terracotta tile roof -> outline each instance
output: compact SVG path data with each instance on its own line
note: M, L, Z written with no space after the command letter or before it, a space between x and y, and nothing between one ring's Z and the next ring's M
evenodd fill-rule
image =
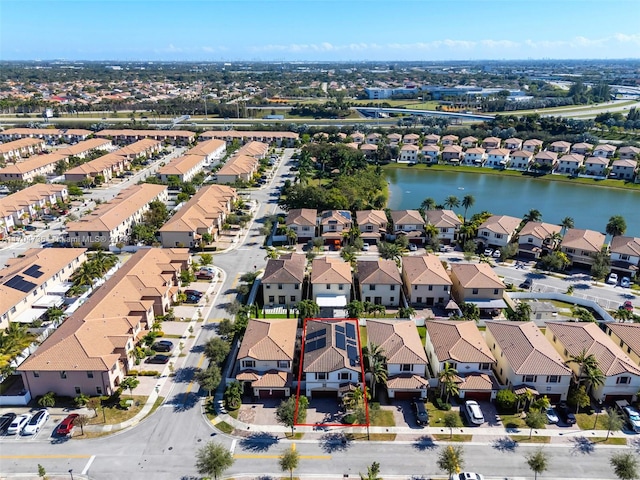
M402 146L401 151L418 151L419 149L420 148L416 145L411 144L407 144Z
M408 140L417 140L419 139L419 135L411 133L410 133L403 136L403 139Z
M456 376L456 381L459 391L489 391L498 390L500 387L497 381L491 376L485 373L475 372L462 376Z
M604 157L599 157L591 156L593 157L588 157L585 161L586 164L599 165L604 166L608 166L610 160L608 158Z
M406 374L402 374L387 378L386 385L388 389L397 390L415 390L423 388L428 388L429 385L428 380L418 375Z
M363 211L356 211L356 217L358 225L363 225L369 223L379 226L387 224L388 222L385 212L382 210L367 210Z
M0 213L12 214L18 210L40 202L43 200L48 199L54 195L58 197L67 189L66 185L56 184L33 184L24 189L2 198L0 198Z
M504 289L505 285L502 281L496 274L491 266L485 263L477 264L451 264L452 275L458 279L462 287L466 289L471 288L493 288Z
M612 238L610 249L612 253L624 254L632 256L640 257L640 237L616 236Z
M286 225L290 225L311 226L315 227L317 222L317 209L293 209L288 212L286 219Z
M244 155L238 155L228 160L216 173L218 175L231 175L252 174L257 168L258 164L258 160L252 156Z
M571 375L571 370L565 365L563 360L533 322L485 321L486 327L492 334L515 374L520 375Z
M537 154L536 154L534 158L536 161L549 162L553 162L557 161L558 156L556 152L548 151L542 151Z
M558 141L551 143L550 147L559 148L567 149L571 147L571 143L564 141Z
M25 128L20 127L8 129L2 132L3 135L40 136L55 136L74 135L91 135L93 132L89 130L79 129L70 129L66 130L45 128L46 129L30 128Z
M241 381L248 381L252 382L260 378L259 374L253 370L244 370L236 375L236 380Z
M114 153L124 156L133 157L137 156L151 149L157 148L161 146L161 142L157 140L153 139L145 138L128 145L115 151Z
M563 156L559 159L560 164L561 163L568 163L581 164L584 160L584 156L580 154L568 154Z
M584 349L589 354L593 354L597 360L599 368L605 376L612 376L627 373L640 376L640 367L633 362L612 340L607 334L602 331L596 323L588 322L571 323L565 322L547 322L546 328L568 352L568 357L579 355Z
M277 259L269 259L261 282L263 284L269 283L272 284L278 283L285 284L301 284L304 280L305 275L306 259L305 255L296 253L289 253L291 254L282 255Z
M617 147L613 145L609 144L603 144L599 145L594 148L594 152L596 151L615 152L617 149Z
M446 145L442 151L444 153L462 153L463 150L461 146L457 145Z
M213 139L210 140L206 140L199 143L194 147L188 150L185 154L191 155L195 155L206 156L210 155L214 153L227 145L223 140Z
M421 150L421 151L426 152L440 152L440 148L436 145L431 144L427 145L424 145Z
M360 150L371 151L377 151L378 149L378 145L376 144L360 144L359 147Z
M366 321L367 329L367 336L369 343L377 345L381 348L386 359L387 364L410 364L417 365L422 364L426 365L428 361L422 342L414 322L410 320L376 320L370 319Z
M513 152L509 155L513 158L514 157L521 157L529 159L533 156L532 152L528 151L520 150L518 150Z
M110 169L124 162L123 157L114 153L109 153L88 162L66 171L64 175L91 174L100 174L105 170Z
M488 155L505 157L510 155L510 150L502 148L497 148L499 149L493 149L488 151Z
M197 155L184 155L175 158L157 171L157 175L182 175L190 171L195 168L200 164L204 164L205 160L203 156Z
M464 363L494 363L495 359L474 321L427 321L425 324L429 338L434 349L439 362L445 362L450 361Z
M505 215L494 215L490 217L478 227L478 230L487 229L492 232L507 235L512 235L521 223L521 219Z
M455 142L458 141L459 137L455 135L445 135L447 136L443 136L441 140L444 142L445 141L451 141Z
M336 337L336 326L340 325L344 328L348 321L333 321L307 320L305 335L309 338L309 334L316 335L314 339L325 338L325 346L314 350L308 349L306 343L304 348L303 369L304 372L331 372L342 369L349 369L361 373L360 365L351 365L346 349L337 347L335 339ZM358 361L361 354L359 345L355 345L358 350Z
M291 374L286 372L274 370L265 373L256 380L252 382L252 387L257 388L283 388L287 386L290 382Z
M403 258L402 267L404 275L410 285L452 285L452 282L438 257L432 254L420 256L408 256Z
M529 139L525 141L524 141L523 145L526 146L539 146L543 145L543 141L538 139Z
M571 228L567 230L561 243L561 247L568 248L578 249L591 252L599 252L605 243L605 235L595 231L589 230Z
M636 355L640 356L640 323L615 323L607 323L606 326L609 329L623 341Z
M528 235L532 236L541 240L544 240L554 233L558 233L562 230L562 226L541 222L535 222L529 221L525 225L519 233L519 235L521 238Z
M496 137L486 137L483 141L482 143L483 145L490 144L500 145L501 143L502 142L500 138Z
M573 145L571 149L572 151L581 150L587 151L592 149L593 145L589 143L584 142L580 142Z
M395 261L388 259L377 258L379 259L372 261L357 261L357 273L360 285L366 285L370 284L377 285L402 285L402 280Z
M250 141L239 149L235 154L237 156L248 156L255 157L264 156L268 153L269 145L265 143L256 141Z
M629 168L635 169L636 168L638 164L635 160L627 159L617 159L619 160L615 160L612 164L612 167L616 167Z
M130 137L147 137L160 139L169 138L176 138L191 139L195 137L195 133L187 130L150 130L116 129L105 129L96 133L96 137L119 137L123 136Z
M472 148L468 148L465 152L465 154L470 155L483 155L487 152L486 151L484 148L480 147L470 147Z
M630 155L636 155L640 154L640 148L632 146L624 146L619 149L620 156L621 155L625 154Z
M0 144L0 153L6 153L11 151L20 149L31 146L41 145L44 141L41 139L28 137L12 141L6 143Z
M250 319L238 352L237 358L239 359L248 357L260 361L268 361L287 360L292 361L294 356L297 330L297 319Z
M238 139L247 138L262 138L266 137L275 138L291 139L294 140L299 138L298 133L284 131L280 132L262 131L237 131L231 130L229 131L208 131L204 132L199 136L202 138L240 138Z
M403 225L424 225L425 221L417 210L395 210L391 212L391 216L394 226Z
M9 165L1 169L0 170L0 174L22 174L30 172L48 165L55 164L61 160L67 159L68 155L57 153L52 153L50 154L33 156L23 161Z
M435 134L430 134L425 136L425 140L439 142L441 138L439 135Z
M462 225L462 221L458 217L452 210L426 210L425 213L425 218L427 223L433 225L438 228L455 228Z
M311 282L313 284L330 284L334 283L341 284L352 284L351 268L349 264L340 258L328 257L314 259L312 263Z
M461 142L464 143L474 143L478 141L478 138L477 138L473 136L468 136L463 138L462 138Z
M222 185L209 185L203 187L179 210L159 229L159 232L195 232L200 228L209 229L213 226L229 212L227 205L231 204L237 197L235 189Z
M82 141L63 149L59 150L57 153L69 156L77 155L85 152L97 149L107 148L111 143L109 139L96 138L86 140Z

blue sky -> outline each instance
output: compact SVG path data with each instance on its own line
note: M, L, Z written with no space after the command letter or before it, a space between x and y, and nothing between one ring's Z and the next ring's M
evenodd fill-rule
M68 59L73 60L195 60L211 61L258 60L268 61L289 60L326 61L339 60L414 60L624 58L640 58L640 0L373 0L361 1L339 0L172 0L135 0L121 1L99 0L0 0L0 60Z

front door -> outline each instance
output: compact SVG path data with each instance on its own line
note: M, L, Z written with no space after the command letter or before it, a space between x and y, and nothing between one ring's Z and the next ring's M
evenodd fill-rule
M279 298L278 303L282 305L286 303L286 297L283 295L281 295L277 298Z

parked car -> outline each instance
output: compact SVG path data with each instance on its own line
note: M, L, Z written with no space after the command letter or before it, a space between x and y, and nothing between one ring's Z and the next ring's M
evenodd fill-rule
M30 420L32 416L29 414L21 414L14 418L14 419L7 429L7 435L16 435L21 433L23 429Z
M610 274L605 282L612 285L616 285L618 281L618 275L615 273L610 273Z
M472 400L467 400L464 405L464 412L466 417L468 421L471 425L476 426L482 425L485 421L484 417L479 405L476 401Z
M202 297L201 296L193 295L187 295L185 300L184 303L191 304L195 304L199 303Z
M46 215L42 215L42 217L41 217L43 221L54 221L58 218L56 216L49 214L44 214Z
M202 297L203 293L197 290L189 289L187 289L183 292L188 296L193 296Z
M628 301L625 301L621 307L618 308L623 309L629 311L633 311L634 309L633 305L631 301L627 300Z
M488 248L484 250L484 255L487 256L492 256L494 251L493 249L489 248Z
M416 417L416 421L418 425L428 425L429 421L428 414L425 404L423 400L417 400L412 403L412 408Z
M0 434L5 433L8 428L14 420L16 418L16 414L11 412L8 412L0 416Z
M54 433L59 436L65 436L69 435L72 431L74 427L74 423L75 419L80 415L77 414L70 414L59 424Z
M620 286L624 288L630 288L631 284L631 281L629 277L623 277L620 282Z
M417 246L415 244L411 243L409 245L409 250L412 251L417 251Z
M171 341L167 340L161 340L152 345L152 349L157 352L170 352L173 348L173 344Z
M532 285L532 279L530 278L526 278L519 286L519 288L526 289L530 289Z
M637 433L640 433L640 413L637 409L632 406L625 400L615 401L618 409L628 424L631 430Z
M32 225L25 225L24 229L27 231L36 231L37 229L38 228Z
M547 423L551 424L555 424L558 423L559 419L558 415L554 408L550 406L544 410L547 419Z
M500 249L496 249L495 251L494 249L493 255L492 253L493 258L500 258L502 253Z
M209 279L209 280L213 279L214 275L214 273L213 269L204 268L200 268L196 274L197 279Z
M39 432L41 428L46 422L49 419L50 415L47 409L41 409L33 415L33 416L30 420L25 426L22 432L23 435L31 435L35 434Z
M362 247L362 250L365 251L369 251L370 249L370 245L368 243L364 243Z
M170 358L170 357L166 355L158 354L159 355L154 355L146 359L146 363L153 364L165 364L169 362Z
M450 480L484 480L484 476L481 474L470 472L462 472L458 473L455 473L451 475Z
M558 413L560 418L565 423L570 426L574 425L576 422L576 418L574 414L570 409L566 402L562 401L557 405L556 410Z

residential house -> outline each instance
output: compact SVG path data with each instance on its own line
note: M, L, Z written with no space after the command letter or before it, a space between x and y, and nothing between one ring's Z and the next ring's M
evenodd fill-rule
M504 168L508 167L510 160L510 151L507 149L493 149L488 151L487 156L487 160L485 166L497 168Z
M58 153L51 153L53 154L39 155L14 164L12 164L0 169L0 181L21 180L27 182L32 182L34 177L51 175L55 172L57 163L62 160L66 160L69 156Z
M203 133L198 137L202 140L216 139L225 141L227 145L232 143L235 140L243 144L251 142L259 142L280 147L294 147L299 139L299 134L294 132L282 131L241 131L230 130L226 131L208 131Z
M542 148L543 144L543 141L538 139L529 139L525 141L524 141L523 145L522 150L530 152L534 154L538 153Z
M543 222L535 222L531 221L526 223L519 233L518 238L518 254L524 257L538 259L543 254L555 248L555 243L560 241L560 239L554 240L554 237L560 234L562 227L558 225L551 224Z
M73 273L86 259L86 249L78 248L32 248L23 252L20 257L7 259L5 268L0 270L0 331L4 330L12 323L30 324L35 320L43 316L49 306L61 306L64 302L64 294L70 286L63 287Z
M596 231L572 228L567 230L560 245L561 250L569 259L574 267L590 268L594 262L594 255L601 251L605 243L605 235Z
M351 138L354 143L359 144L364 143L365 139L365 135L363 133L359 132L355 132L351 134Z
M44 151L45 147L45 143L43 140L36 138L24 138L0 144L0 160L7 162L16 162L30 156Z
M178 290L180 272L189 267L190 258L187 250L149 248L140 250L133 255L66 320L39 347L18 369L24 384L34 398L53 390L57 396L75 397L80 394L93 395L113 395L127 373L136 364L135 347L152 325L155 315L166 314Z
M128 159L115 153L109 153L66 171L64 175L65 181L77 183L85 181L90 181L94 183L102 183L111 181L113 177L129 169L130 164Z
M332 257L314 258L312 265L310 280L312 291L312 298L321 308L320 317L332 318L337 314L341 314L340 310L345 308L347 304L351 301L351 289L353 281L352 277L350 264L340 258Z
M287 214L285 222L286 227L292 230L296 233L298 242L303 243L313 240L316 236L317 214L317 209L292 209Z
M0 134L0 141L7 142L14 140L26 138L33 138L42 139L51 144L59 142L74 143L85 140L94 133L90 130L78 129L57 129L45 128L41 129L35 128L26 128L21 127L4 130Z
M461 146L456 145L446 145L442 151L441 156L442 160L446 162L453 163L460 163L464 155L463 151Z
M306 260L305 255L296 253L290 253L282 255L276 259L269 259L263 276L261 280L264 302L270 306L289 307L294 307L303 299L302 292L302 288L305 276Z
M638 164L635 160L627 159L620 159L618 160L614 160L612 164L612 176L618 179L628 180L632 180L637 173Z
M461 146L464 148L470 148L477 147L478 141L479 140L475 137L471 136L468 136L461 139Z
M558 167L555 173L564 173L569 175L574 176L578 174L579 170L583 165L584 159L583 155L574 153L568 154L561 157L558 162Z
M124 129L120 130L114 129L106 129L98 132L95 135L100 138L111 138L117 145L126 145L148 138L175 145L189 145L195 141L195 133L190 131L182 130L142 130Z
M485 340L497 362L494 368L495 373L502 384L513 390L516 394L529 392L535 395L545 396L553 403L566 400L572 377L572 370L565 365L564 359L559 355L540 330L533 322L520 322L486 321Z
M438 158L440 154L440 148L436 145L425 145L421 148L421 152L423 155L425 163L438 163Z
M603 177L607 176L607 170L610 162L608 158L604 157L597 157L593 156L587 158L584 163L585 171L586 174L598 177Z
M382 210L365 210L365 211L356 211L356 219L360 233L360 237L365 243L375 245L379 241L384 239L387 233L388 221L385 212Z
M616 344L627 354L636 365L640 366L640 323L624 323L610 322L604 324L604 331L612 340Z
M487 137L482 141L481 146L487 150L491 150L500 149L501 145L502 142L500 138L494 137Z
M487 155L485 149L480 147L473 147L466 150L464 154L464 159L463 163L467 165L482 166L487 159Z
M269 150L269 144L267 143L256 141L250 141L244 145L238 150L235 152L235 156L246 156L253 157L257 159L263 159L267 157Z
M444 146L451 146L458 143L459 137L455 135L447 135L442 137L441 141L441 145Z
M552 152L559 154L565 154L569 153L571 147L571 143L564 141L557 141L552 143L551 143L548 148L549 151Z
M196 155L185 155L174 158L168 163L157 170L156 177L163 182L168 182L171 177L175 178L180 182L189 182L195 176L202 171L207 163L206 156ZM218 181L220 181L220 172L217 171ZM223 183L233 183L233 181L229 182L220 182ZM254 160L248 163L256 162Z
M429 307L437 305L446 305L450 299L450 291L452 282L438 257L432 254L428 254L420 256L408 256L403 258L402 267L402 277L407 300L410 305L418 307Z
M149 204L156 200L163 202L167 201L167 189L165 185L143 184L134 185L123 190L112 200L97 206L90 214L83 216L79 220L67 223L66 227L68 234L69 242L73 245L85 247L97 245L106 248L121 242L126 244L130 239L133 227L144 220L144 215L149 209Z
M203 241L203 235L209 234L213 240L217 239L228 215L233 210L237 195L235 189L227 186L217 185L208 185L203 187L185 204L159 229L160 241L164 247L187 247L192 248L206 245L207 241Z
M493 215L486 220L478 227L477 240L482 243L485 247L503 247L510 243L518 228L522 219L504 215Z
M410 134L405 134L403 137L402 142L407 145L417 145L420 139L419 135L412 133L408 133Z
M243 384L245 393L250 392L255 398L280 398L290 396L294 353L295 355L297 332L297 319L250 319L241 342L236 359L237 372L234 378Z
M526 171L528 170L532 163L533 153L528 151L522 150L518 150L510 154L510 159L509 168L514 169Z
M319 320L314 319L305 321L303 337L303 344L302 369L305 379L305 393L308 398L330 397L337 398L354 389L362 388L363 372L357 322L352 320L337 321Z
M377 145L380 143L382 136L378 133L369 133L365 138L365 143L368 144L373 145Z
M423 344L414 322L410 320L378 320L368 319L366 323L367 331L367 337L369 344L379 346L384 355L387 372L386 386L389 398L398 400L419 398L426 399L427 395L428 383L425 377L427 373L427 358Z
M593 145L589 143L583 142L582 142L574 144L571 148L571 153L580 155L585 156L591 152L593 148Z
M503 299L505 286L501 279L497 276L491 266L485 263L478 264L451 264L452 295L457 304L470 303L477 305L481 312L494 312L506 307L506 305Z
M424 137L424 145L436 145L440 142L441 138L439 135L433 134L429 134Z
M611 270L622 276L626 276L633 278L637 275L640 268L640 237L618 236L614 236L611 241L610 247L611 261Z
M508 149L511 152L517 151L522 149L523 144L523 140L518 138L510 138L504 141L504 148Z
M434 377L438 378L440 373L447 365L458 372L456 381L461 399L482 401L493 400L499 389L499 385L494 376L492 369L497 363L475 321L425 321L426 333L425 343L427 355Z
M410 243L415 243L420 244L424 243L424 229L425 221L417 210L396 210L391 212L391 217L393 224L393 232L395 236L402 235L406 235L408 238Z
M397 145L402 141L402 135L397 133L392 133L387 135L387 138L388 144L392 146Z
M558 160L558 153L548 150L546 151L541 151L535 155L533 160L535 168L543 169L551 172L555 170L557 166Z
M97 150L101 150L107 152L115 149L110 140L101 138L92 138L75 144L57 151L56 153L69 157L73 156L82 159L86 158L91 153Z
M452 244L456 241L459 228L462 226L462 222L456 214L451 210L427 210L425 213L426 224L435 226L438 230L438 235L437 237L440 242L446 245Z
M416 163L418 159L419 146L412 144L407 144L402 146L400 150L400 154L399 161L402 162Z
M359 146L359 150L366 156L364 157L370 158L374 157L377 154L378 150L378 145L374 144L368 144L364 143L366 144L360 144Z
M5 220L5 228L0 230L9 233L10 227L18 225L25 225L38 218L43 214L48 214L52 205L56 204L58 200L63 201L68 199L68 191L66 185L58 184L33 184L26 188L4 197L0 198L0 212Z
M353 226L353 220L350 212L346 210L329 210L321 213L319 219L320 233L326 245L341 245L343 238L343 232L349 232Z
M214 178L216 179L217 183L226 184L232 184L239 181L249 182L257 171L259 166L259 162L255 157L246 155L236 155L227 161L216 173Z
M618 152L619 154L619 158L621 159L636 160L640 160L640 148L632 146L625 146L620 148Z
M595 400L610 404L618 400L636 401L640 388L640 367L631 360L622 350L596 323L588 322L581 323L559 322L548 322L546 326L545 336L571 368L578 381L586 381L578 377L585 374L581 370L582 366L574 362L569 362L572 358L581 355L583 351L588 355L593 354L605 379L602 385L587 387Z
M402 284L402 280L395 261L388 259L379 258L373 261L358 261L356 270L359 281L360 297L362 301L394 308L398 307L400 303Z
M135 159L143 157L150 158L162 151L163 147L162 143L157 140L149 138L144 138L121 148L113 152L125 158L129 161L133 161Z
M595 157L612 158L615 154L617 147L611 144L600 144L593 149L592 155Z

